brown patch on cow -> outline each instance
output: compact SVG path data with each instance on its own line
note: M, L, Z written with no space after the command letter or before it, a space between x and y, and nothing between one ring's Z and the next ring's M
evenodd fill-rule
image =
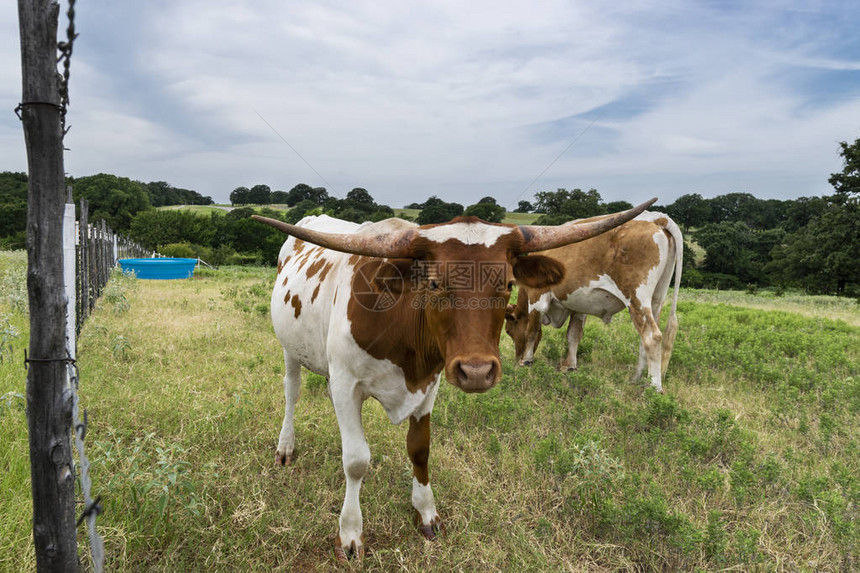
M289 278L289 274L285 274L284 279L282 283L282 286L286 286Z
M318 272L319 272L321 268L325 265L326 261L322 258L319 258L307 268L306 274L307 278L310 278Z
M633 220L602 234L585 241L546 251L541 253L560 261L567 270L565 280L550 289L559 300L565 300L569 294L597 280L601 274L612 276L624 296L632 300L638 286L645 282L649 271L660 262L659 246L653 240L654 234L663 231L661 227L650 221ZM529 299L535 303L538 295L530 290Z
M326 262L326 263L323 267L319 277L319 282L322 283L330 270L333 266L334 265L330 262Z
M277 264L277 274L280 274L281 270L282 270L284 265L284 261L279 258Z
M660 217L655 220L654 223L664 228L668 226L668 219L664 217Z
M298 294L294 294L291 299L290 302L294 309L294 318L298 318L301 312L301 307L302 305Z
M413 474L419 483L425 486L429 484L429 475L428 464L430 445L430 414L425 414L421 419L417 420L413 417L409 418L410 425L407 435L407 451L413 466Z
M310 302L313 303L317 296L319 292L321 284L317 284L317 285L314 290L311 297Z
M285 295L284 298L284 302L285 304L289 304L290 299L291 295L291 292L288 290Z
M350 265L354 266L360 261L362 257L359 255L352 254L349 258L348 261Z

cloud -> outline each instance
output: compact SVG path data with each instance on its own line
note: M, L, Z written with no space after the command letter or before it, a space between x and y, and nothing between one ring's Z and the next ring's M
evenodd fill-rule
M354 186L367 187L377 200L397 206L435 195L465 203L492 194L508 207L542 189L596 187L606 200L641 200L658 190L664 204L689 191L712 195L742 190L761 196L793 197L827 192L826 177L840 167L835 142L857 138L859 44L856 36L858 12L836 3L701 3L640 1L604 7L550 0L530 3L429 3L263 2L239 4L218 0L129 4L78 6L80 39L73 60L68 169L78 176L102 170L145 180L166 180L225 201L233 187L261 183L285 190L300 182L326 186L341 196ZM0 119L0 147L10 169L22 169L18 120ZM15 80L15 49L5 33L0 50L5 63L0 79ZM0 6L0 32L13 29L14 8ZM0 104L20 95L0 86Z

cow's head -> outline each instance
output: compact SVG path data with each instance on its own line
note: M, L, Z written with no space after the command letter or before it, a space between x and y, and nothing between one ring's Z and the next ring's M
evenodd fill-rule
M591 223L572 222L557 226L531 226L487 223L474 217L461 217L447 223L410 228L382 234L334 234L317 231L258 216L253 217L299 239L333 250L364 256L408 261L408 279L403 285L410 293L399 301L420 313L421 333L430 333L427 345L435 348L443 359L446 379L466 392L483 392L495 385L501 377L499 342L507 305L514 281L539 290L553 285L564 279L564 267L555 259L529 253L551 249L584 240L613 228L635 217L657 199L653 199L635 208Z
M534 359L534 354L542 337L542 331L540 321L540 313L534 311L529 313L529 301L526 289L521 287L518 292L517 305L508 305L505 317L505 331L511 338L514 344L516 361L521 365L531 365Z

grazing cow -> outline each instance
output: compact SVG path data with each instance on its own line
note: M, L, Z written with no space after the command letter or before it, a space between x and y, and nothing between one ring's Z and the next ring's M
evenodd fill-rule
M662 376L669 362L677 329L676 307L682 268L683 239L679 228L667 215L654 212L644 212L633 220L587 241L557 248L541 253L562 262L567 272L565 279L549 288L536 289L526 284L520 285L516 306L509 306L506 316L506 331L514 341L517 360L523 365L531 365L541 337L541 324L550 324L558 329L570 317L567 333L568 351L561 368L573 371L577 366L577 348L582 336L586 315L598 316L608 324L613 315L627 307L640 338L639 358L633 380L640 379L647 362L651 385L662 394ZM666 333L661 333L658 322L673 273L675 277L673 298ZM582 223L601 219L594 218L578 221Z
M513 280L533 288L547 288L563 279L563 265L546 256L525 254L583 240L631 219L654 200L637 208L597 222L546 227L489 224L473 217L462 217L443 224L420 226L395 219L360 226L324 216L305 218L296 226L261 217L253 217L290 235L279 253L277 278L272 295L271 314L276 335L284 349L286 372L283 383L286 402L284 419L276 450L276 463L290 465L294 452L294 407L299 394L301 366L326 377L340 430L346 489L334 551L340 561L364 554L362 515L359 503L359 490L371 457L360 420L363 401L370 397L379 401L394 425L409 419L406 447L413 466L412 501L420 533L432 540L442 528L429 480L430 415L443 370L448 381L466 392L483 392L494 386L501 377L499 340Z

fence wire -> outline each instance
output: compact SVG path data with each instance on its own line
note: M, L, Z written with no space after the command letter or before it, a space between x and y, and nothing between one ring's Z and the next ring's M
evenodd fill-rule
M96 573L103 572L105 555L104 550L104 543L96 528L96 517L101 512L100 497L93 500L91 490L90 464L85 452L84 441L87 429L87 419L86 410L84 410L83 421L80 416L79 399L78 395L79 373L77 366L73 360L69 360L67 365L69 380L69 388L72 399L72 420L74 427L74 438L79 460L79 478L84 501L84 510L76 525L80 525L81 521L85 520L87 524L93 568Z

